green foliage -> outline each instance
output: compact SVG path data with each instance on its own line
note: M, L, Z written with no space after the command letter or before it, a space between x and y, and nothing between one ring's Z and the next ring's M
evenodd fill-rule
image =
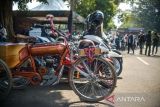
M112 19L108 24L108 27L105 29L108 31L112 29L116 29L116 27Z
M120 26L123 28L128 28L137 27L141 27L139 23L137 23L137 20L140 20L135 16L136 15L132 13L127 11L128 12L124 12L119 15L119 17L121 21L122 22L124 23Z
M160 21L160 0L136 0L132 3L138 5L134 8L133 13L136 18L136 23L137 23L142 27L143 27L147 30L152 30L160 32L160 23L159 25ZM130 1L132 0L127 0Z
M117 9L117 7L116 3L118 3L117 0L80 0L80 1L75 7L76 11L81 15L84 17L87 17L87 15L95 11L95 10L99 10L103 12L105 17L104 22L104 27L106 28L110 28L114 27L113 23L112 22L112 18L115 14Z

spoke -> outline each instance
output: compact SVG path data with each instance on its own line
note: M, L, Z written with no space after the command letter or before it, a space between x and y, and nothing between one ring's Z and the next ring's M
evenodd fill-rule
M97 90L97 94L99 91L100 96L103 96L101 91L101 87L100 89L101 85L100 87L99 85L95 83L95 85L96 85L98 89Z
M79 73L86 77L88 77L88 74L83 71L77 67L74 66L75 70L81 72Z
M97 85L94 83L92 83L92 91L95 96L99 95L97 93L98 89L97 91L95 86Z
M105 92L106 88L105 87L101 87L103 86L99 84L99 89L101 93L102 96L105 95L106 91Z
M90 85L90 82L88 82L88 83L84 85L84 89L82 91L83 94L86 95L87 91L84 90L87 90L89 85Z
M99 87L99 91L101 95L102 96L106 94L104 93L108 92L104 90L108 90L104 87L101 87L103 86L98 83L99 84L98 89Z
M0 89L7 89L8 88L8 84L7 86L8 82L6 81L0 81Z
M83 60L82 63L89 74L91 75L92 72L90 71L88 66Z
M102 71L106 72L104 71L106 70L105 67L106 69L106 64L102 64ZM108 69L108 66L107 67Z
M86 86L83 84L75 84L77 85L77 89L81 89L80 90L84 87ZM87 84L89 84L88 82Z
M97 69L97 59L95 59L94 69L94 73L96 73Z

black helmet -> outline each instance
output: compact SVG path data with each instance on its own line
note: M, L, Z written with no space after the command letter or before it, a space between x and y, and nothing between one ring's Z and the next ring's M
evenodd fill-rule
M102 24L100 23L102 23L104 19L104 15L103 12L102 12L98 10L96 10L96 11L92 13L87 17L90 17L86 20L92 25L98 26Z

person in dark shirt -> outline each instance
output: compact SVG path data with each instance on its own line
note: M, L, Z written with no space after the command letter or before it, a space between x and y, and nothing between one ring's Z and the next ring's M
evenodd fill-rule
M147 50L148 52L148 56L150 56L151 48L151 41L152 43L151 38L151 31L148 31L147 35L146 36L146 44L145 55L147 55ZM149 51L148 49L149 47Z
M139 41L140 53L141 55L143 52L143 48L145 40L145 39L144 35L141 31L138 37Z
M128 39L128 55L130 51L130 47L132 50L134 55L134 38L132 34L129 34Z
M116 48L116 50L120 50L120 38L117 36L115 40Z
M157 54L158 49L159 37L155 31L154 35L153 40L152 53L153 56L154 52L154 48L156 47L155 55L156 54Z

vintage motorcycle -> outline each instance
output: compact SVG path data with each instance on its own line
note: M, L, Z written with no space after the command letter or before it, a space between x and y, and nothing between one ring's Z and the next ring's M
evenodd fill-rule
M21 88L28 85L28 84L33 85L38 85L45 86L54 85L58 83L59 83L64 71L64 67L66 66L70 69L69 72L69 81L70 85L75 93L82 99L88 101L99 101L110 95L114 89L116 85L116 80L117 82L116 75L114 69L114 67L107 61L102 58L101 57L102 54L100 49L96 47L90 46L86 48L80 49L78 55L74 60L74 56L72 46L74 44L70 43L70 45L64 38L65 42L61 43L60 42L54 43L36 44L14 43L8 43L0 44L0 48L1 52L0 54L0 58L4 60L8 66L12 73L13 83L13 87L16 88ZM91 41L82 40L80 43L83 44L92 44Z
M94 43L98 45L100 49L104 51L102 52L107 52L108 54L104 57L107 58L105 57L110 58L111 58L112 62L113 60L114 68L115 66L117 76L119 76L121 74L123 67L123 59L122 55L119 51L111 49L107 42L105 33L103 31L103 22L104 16L102 12L98 10L94 12L87 16L86 20L87 28L86 32L84 34L83 38L86 39L94 41Z

